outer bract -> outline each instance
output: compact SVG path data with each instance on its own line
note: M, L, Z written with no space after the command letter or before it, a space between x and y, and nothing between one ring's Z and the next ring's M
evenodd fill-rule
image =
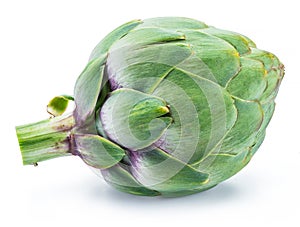
M169 17L132 21L121 26L106 36L94 49L86 67L77 80L74 93L75 109L70 115L61 115L66 108L68 101L74 98L69 96L58 96L51 100L47 109L54 117L50 119L16 128L24 164L34 164L52 158L69 155L79 156L86 164L95 168L109 184L122 191L138 195L147 195L180 196L202 191L210 188L232 176L244 167L250 160L264 139L265 131L274 111L274 100L284 73L282 64L273 54L256 48L254 42L240 34L211 27L201 22L186 18Z

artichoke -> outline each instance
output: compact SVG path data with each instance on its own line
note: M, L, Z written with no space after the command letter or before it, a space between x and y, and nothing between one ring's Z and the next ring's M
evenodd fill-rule
M131 21L119 27L106 36L95 48L92 52L87 65L77 80L73 97L64 95L53 98L48 105L48 111L54 117L35 123L16 127L21 152L24 166L53 158L71 155L77 156L102 175L106 182L121 191L138 195L155 196L182 196L206 190L234 175L248 163L263 141L266 129L274 111L274 100L284 73L283 66L275 55L257 48L254 42L245 36L236 33L215 28L193 19L172 17ZM63 114L70 100L74 100L75 107L72 113Z

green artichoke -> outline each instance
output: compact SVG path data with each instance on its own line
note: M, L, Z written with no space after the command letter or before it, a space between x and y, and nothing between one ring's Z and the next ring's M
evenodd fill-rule
M24 164L36 164L41 161L63 156L72 155L79 156L85 163L98 171L109 184L121 191L138 195L182 196L202 191L212 187L234 175L248 163L263 141L266 129L274 111L274 101L285 70L277 57L270 53L256 48L254 42L240 34L211 27L201 22L187 18L168 17L132 21L119 27L106 36L94 49L87 65L75 83L74 98L69 96L57 96L48 103L48 111L55 117L35 123L16 127L17 134ZM70 114L63 114L70 99L75 101L75 110Z

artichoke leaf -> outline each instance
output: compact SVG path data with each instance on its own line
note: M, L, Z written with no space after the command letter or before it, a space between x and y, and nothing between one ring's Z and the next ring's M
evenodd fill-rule
M103 77L106 58L104 55L100 57L88 63L88 64L79 77L76 82L74 92L75 105L76 105L75 109L75 113L74 113L77 124L83 124L94 112L99 95L100 94Z
M259 102L249 102L241 100L235 99L235 107L236 105L238 115L235 124L227 134L222 143L221 148L217 153L223 153L236 154L245 148L251 146L255 141L255 136L258 131L262 125L264 119L264 115L262 107ZM234 140L231 138L235 138Z
M159 191L160 193L177 192L188 190L194 190L199 188L208 183L209 179L209 174L197 170L190 165L181 161L160 149L156 148L155 149L136 152L131 152L130 156L132 165L131 171L134 176L140 183L148 188Z
M199 171L206 171L210 173L210 177L211 181L208 183L207 187L210 187L226 179L231 176L232 176L244 167L250 160L249 149L248 147L245 147L237 154L221 153L221 152L213 154L209 154L198 166L193 166Z
M74 101L74 98L72 96L64 95L60 95L55 97L50 100L47 106L47 112L53 116L55 117L58 116L62 115L66 110L68 106L70 100L73 101Z
M229 81L226 87L229 93L241 99L248 100L256 100L260 98L266 88L267 84L266 78L267 72L265 69L263 64L259 61L251 59L245 57L241 57L241 69L238 74Z
M101 169L105 169L110 167L116 164L124 157L125 153L123 149L117 145L106 139L97 135L87 134L74 134L75 148L76 149L75 154L82 158L82 159L86 164L95 168Z
M102 175L107 183L111 185L121 191L137 195L150 196L155 196L160 195L160 193L156 191L147 188L141 184L126 170L126 165L124 169L122 164L120 163L109 168L102 170L101 171Z
M97 45L91 53L89 61L91 61L102 56L103 54L105 55L108 51L112 44L117 41L128 33L137 26L143 22L139 20L134 20L120 26L110 33L99 43Z
M275 102L271 102L263 104L261 106L264 112L264 116L263 121L260 128L262 129L266 129L273 115L275 108Z
M281 64L277 57L273 54L269 52L255 48L251 48L251 53L247 55L247 58L249 58L261 61L263 64L265 68L268 72L273 69L279 68L280 64Z
M275 98L277 94L281 80L282 79L280 74L281 74L280 70L276 69L273 69L269 71L266 76L267 86L259 100L260 100L261 103L266 103L274 101Z
M225 86L226 84L240 69L239 53L235 48L226 41L212 35L206 33L201 30L191 30L185 32L186 38L186 42L191 44L191 48L195 53L206 65L211 71L210 74L214 75L215 79L221 86Z
M102 107L100 113L103 130L109 138L122 146L134 150L142 149L149 146L159 139L172 122L172 118L164 115L170 113L166 103L163 99L134 90L122 88L112 92L110 96Z
M116 81L115 85L111 83L113 89L120 87L130 88L147 93L151 93L154 89L172 70L175 66L188 58L191 54L191 50L189 46L185 44L172 42L170 43L156 44L140 46L139 48L134 48L129 51L124 51L120 49L110 52L107 61L107 69L110 81Z
M201 32L205 32L206 33L217 37L226 41L236 49L239 53L241 55L250 53L251 50L250 47L255 47L255 43L247 37L243 35L233 32L215 28L216 27L211 27L201 30Z
M264 139L266 133L266 129L273 115L275 108L275 102L271 102L263 104L262 103L262 108L264 112L264 116L263 121L258 132L256 136L255 142L250 146L251 150L251 156L253 156L256 152L257 150L260 146Z

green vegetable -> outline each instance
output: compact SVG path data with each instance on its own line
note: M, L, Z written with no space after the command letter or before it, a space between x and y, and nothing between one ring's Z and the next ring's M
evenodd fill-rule
M106 36L94 49L87 65L76 82L73 98L69 96L57 96L48 103L48 112L55 117L40 122L16 127L24 165L33 164L49 159L69 155L78 156L88 165L97 169L108 183L119 190L138 195L147 195L180 196L199 192L210 188L234 175L248 163L264 139L266 128L274 111L274 101L285 69L276 56L268 52L257 49L253 41L240 34L211 27L201 22L187 18L167 17L132 21L121 26ZM69 100L75 100L75 109L71 114L63 115Z

